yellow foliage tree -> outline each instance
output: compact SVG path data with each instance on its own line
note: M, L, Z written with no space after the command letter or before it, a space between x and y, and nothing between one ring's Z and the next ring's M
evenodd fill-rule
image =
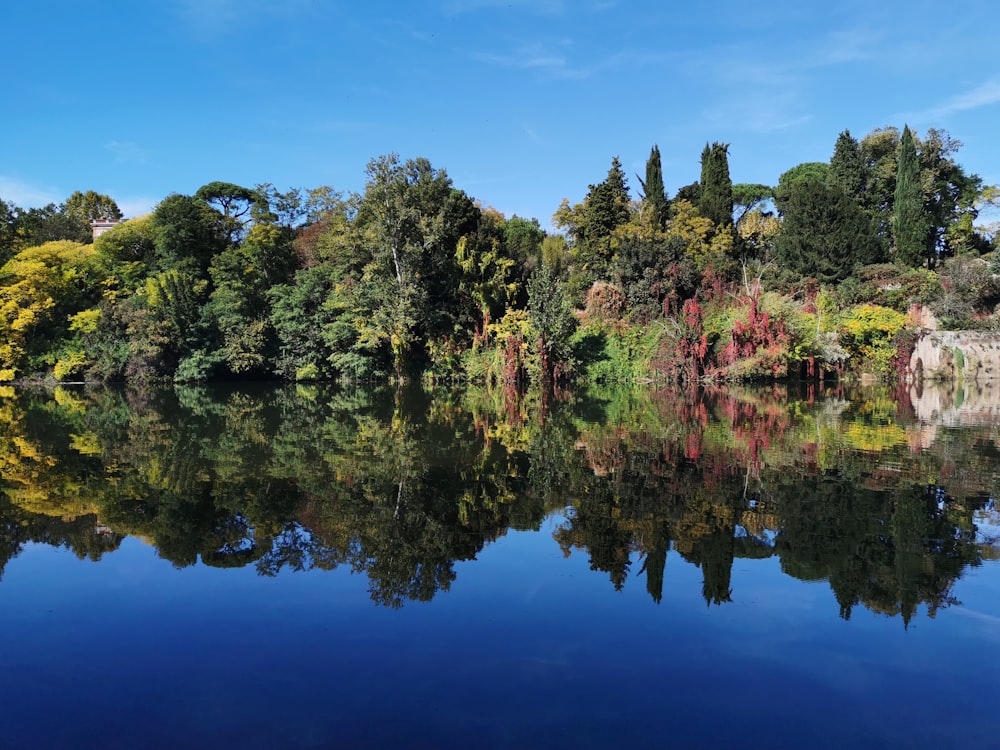
M56 241L23 250L0 268L0 379L12 380L25 365L31 342L54 332L44 330L49 326L58 329L65 329L69 322L69 317L77 313L95 281L94 250L92 246L69 241Z
M736 226L737 232L742 242L743 246L751 257L769 261L775 240L781 229L781 222L773 213L755 209L745 214Z
M682 242L687 254L695 264L700 272L712 265L721 265L731 255L733 248L733 237L731 232L714 232L715 226L711 220L700 215L696 207L688 201L681 199L672 203L672 218L667 228L667 238L677 238Z

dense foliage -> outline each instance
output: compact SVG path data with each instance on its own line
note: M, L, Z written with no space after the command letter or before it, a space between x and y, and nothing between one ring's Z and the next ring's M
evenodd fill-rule
M493 384L554 383L571 378L713 380L814 376L859 371L890 373L892 356L867 357L850 333L859 319L893 321L878 330L880 352L896 352L894 337L913 321L937 317L942 325L985 328L996 326L995 233L974 223L984 205L996 204L997 191L954 162L959 144L942 131L930 130L921 139L908 128L876 130L859 141L841 132L829 162L802 163L783 172L776 186L731 182L727 143L705 144L699 183L682 187L668 200L658 146L651 149L639 198L633 198L621 162L614 156L604 181L591 185L581 203L562 202L552 220L561 233L546 234L537 220L506 216L477 202L426 160L384 155L369 161L364 192L347 196L328 187L280 192L270 185L247 187L214 180L190 195L167 195L149 215L124 221L92 241L90 222L122 219L112 198L91 191L74 193L64 204L26 210L0 200L0 379L200 381L215 378L478 380Z

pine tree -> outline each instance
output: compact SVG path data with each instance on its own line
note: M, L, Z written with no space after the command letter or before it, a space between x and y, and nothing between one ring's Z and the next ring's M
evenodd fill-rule
M868 218L870 226L868 232L872 238L870 258L864 262L882 262L886 254L886 245L877 231L878 223L878 214L872 208L872 198L866 191L872 180L871 168L866 164L860 143L852 136L849 130L844 130L838 137L829 165L827 180L830 185L839 189L860 207Z
M920 176L920 167L913 136L908 126L904 126L899 148L892 220L892 225L896 260L909 266L920 266L926 257L930 263L930 250L931 222L924 205Z
M852 136L849 130L844 130L838 137L830 163L828 176L829 180L855 201L859 201L868 182L868 177L859 142Z
M657 145L653 145L646 167L645 181L641 181L645 195L644 202L646 210L651 212L655 226L665 227L668 217L669 205L664 186L660 153Z
M701 169L699 211L701 215L713 221L718 229L725 228L731 232L733 224L733 192L728 163L728 145L716 142L710 146L706 144L701 157Z
M870 232L870 222L863 210L838 187L820 179L804 179L792 184L787 191L782 229L776 241L776 252L779 262L795 273L829 283L842 280L848 276L856 263L870 263L873 253L874 239Z
M605 277L613 254L611 238L615 230L630 220L630 199L626 179L617 155L613 160L606 179L597 185L591 185L582 205L580 213L577 253L579 259L595 279Z

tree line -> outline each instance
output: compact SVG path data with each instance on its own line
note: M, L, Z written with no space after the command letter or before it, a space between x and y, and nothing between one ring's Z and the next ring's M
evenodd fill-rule
M25 210L0 200L0 379L201 381L216 378L311 380L443 379L513 384L587 380L672 379L728 380L841 374L859 363L878 374L890 374L917 325L934 316L942 327L995 327L1000 291L994 268L994 235L975 224L982 207L996 203L997 191L955 161L960 144L943 131L931 129L920 138L906 127L877 129L860 140L841 132L829 161L800 164L784 172L775 186L731 182L726 143L705 144L699 180L667 195L659 149L654 145L634 195L618 157L577 205L564 200L553 216L556 232L545 232L537 220L506 216L470 197L429 161L383 154L367 163L365 190L351 195L327 187L305 190L211 182L192 194L165 197L149 215L123 221L91 242L91 221L122 219L110 196L76 192L63 204Z

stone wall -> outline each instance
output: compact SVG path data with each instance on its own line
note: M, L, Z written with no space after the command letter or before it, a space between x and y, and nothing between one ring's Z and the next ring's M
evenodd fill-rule
M908 381L918 383L926 380L935 381L957 381L986 383L1000 380L1000 333L969 331L931 331L922 336L917 342L910 358Z

